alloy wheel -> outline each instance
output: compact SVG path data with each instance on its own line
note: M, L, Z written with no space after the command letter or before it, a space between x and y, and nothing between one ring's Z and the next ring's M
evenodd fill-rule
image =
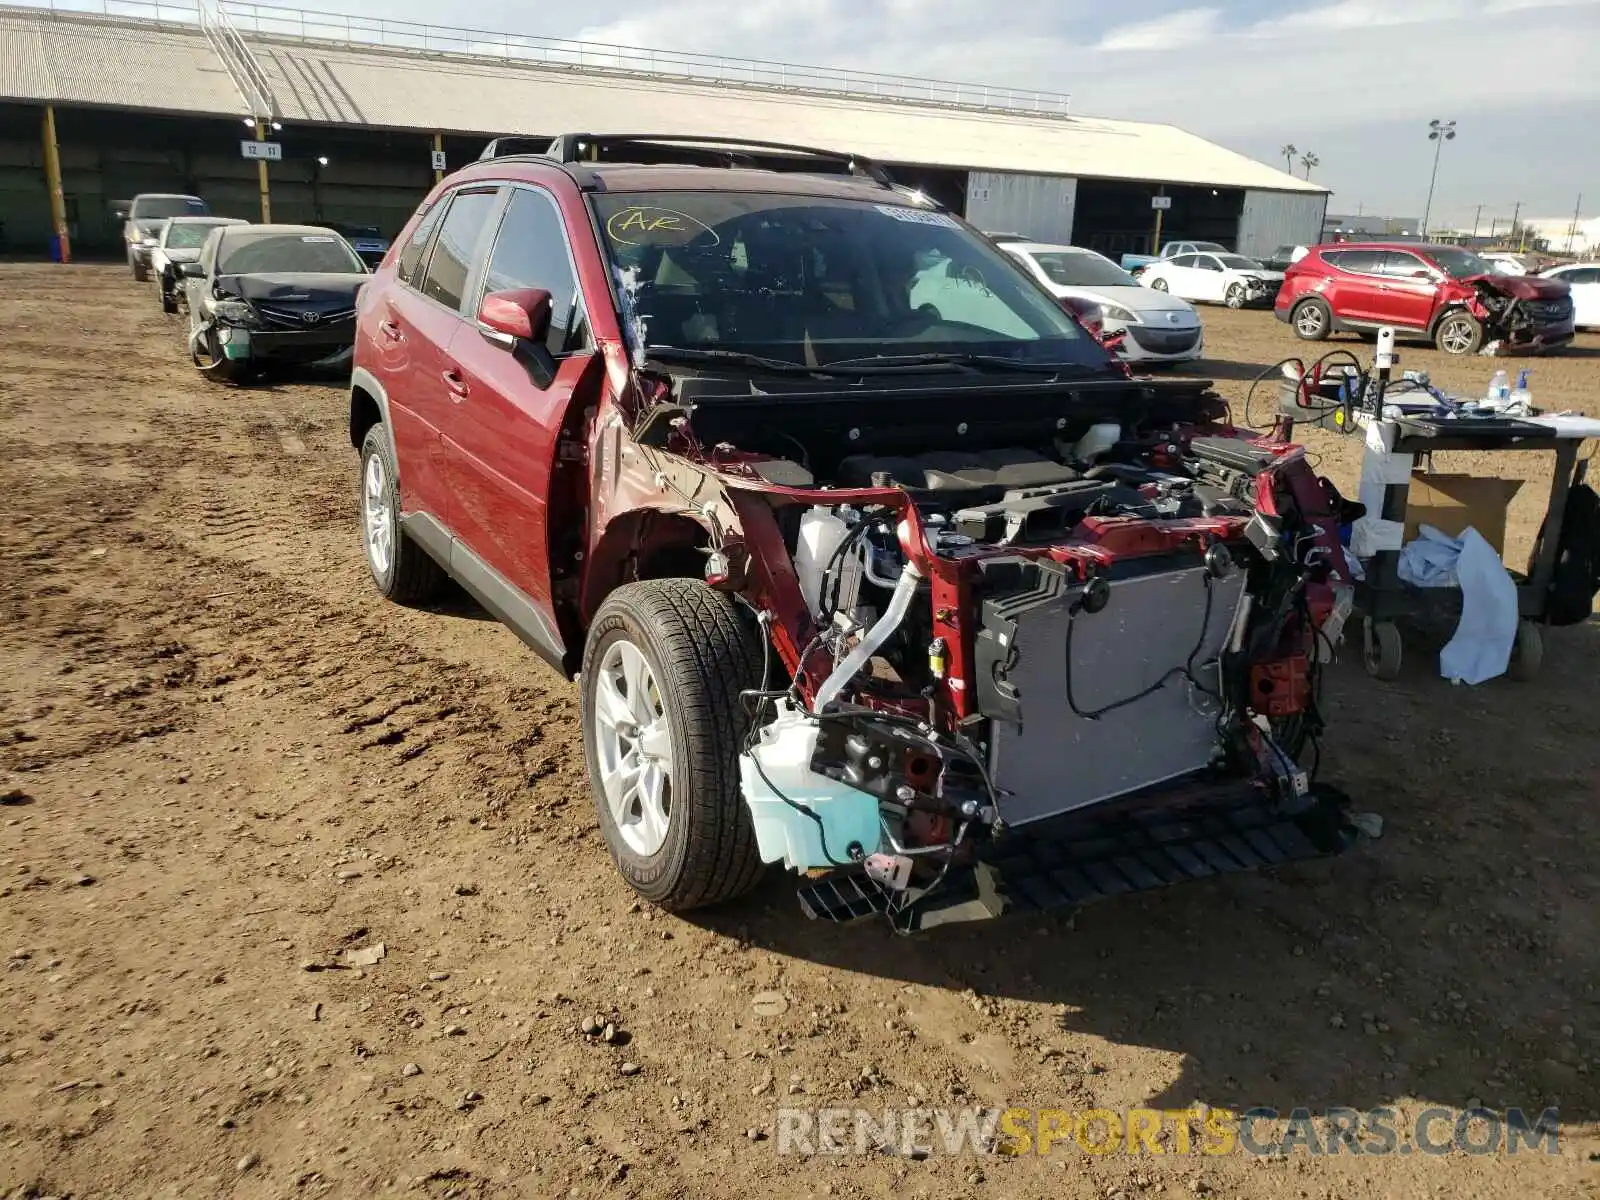
M365 539L368 553L374 574L381 578L387 575L393 563L394 521L385 467L381 455L374 453L369 455L364 473L363 508Z
M645 858L657 854L666 840L671 811L672 737L659 685L641 649L622 637L607 648L598 669L594 697L595 742L602 790L619 836L631 850Z
M1314 337L1322 332L1323 324L1323 318L1321 310L1314 304L1308 304L1301 307L1295 317L1295 325L1298 332L1305 337Z

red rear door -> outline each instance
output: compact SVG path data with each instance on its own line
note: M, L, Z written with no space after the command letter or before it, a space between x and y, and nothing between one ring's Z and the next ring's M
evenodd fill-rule
M408 512L427 512L449 527L454 520L440 432L452 419L457 399L445 378L445 352L462 323L460 306L476 251L498 202L498 187L465 189L441 200L435 210L444 213L436 234L427 242L431 230L419 225L415 237L428 243L410 264L411 244L402 254L398 271L407 276L383 291L371 330L379 376L389 399L389 413L399 461L403 508Z
M1323 296L1330 306L1336 319L1366 324L1384 322L1383 293L1379 290L1385 279L1379 274L1384 257L1383 250L1339 249L1323 252L1323 259L1336 269L1329 273Z
M443 440L454 505L455 532L463 544L534 605L549 630L557 629L552 601L547 516L559 431L575 389L585 393L602 368L593 348L561 215L549 193L530 185L513 186L485 267L475 287L474 302L486 293L536 288L551 293L553 318L545 343L558 365L555 377L547 387L540 388L527 369L507 348L486 339L473 322L464 322L449 347L449 368L457 373L464 389Z

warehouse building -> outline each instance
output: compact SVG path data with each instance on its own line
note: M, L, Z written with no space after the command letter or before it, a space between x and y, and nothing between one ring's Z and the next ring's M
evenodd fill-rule
M81 252L117 250L116 203L144 190L203 194L218 213L261 219L261 170L274 219L374 224L393 235L435 178L438 161L458 167L497 135L549 136L568 131L715 135L834 147L869 156L983 228L1084 245L1112 254L1149 249L1156 237L1216 240L1250 254L1319 239L1327 190L1170 126L1077 116L1062 95L459 30L237 3L225 12L212 0L195 7L117 0L115 17L28 7L0 7L0 238L10 253L43 253L57 223ZM50 156L58 157L60 192L52 209ZM241 143L260 140L277 148L251 151ZM276 155L264 168L245 152Z

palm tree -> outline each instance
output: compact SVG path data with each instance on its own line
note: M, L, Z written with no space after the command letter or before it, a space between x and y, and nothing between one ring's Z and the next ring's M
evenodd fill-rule
M1309 181L1312 169L1320 164L1320 158L1313 152L1307 151L1300 159L1301 164L1305 169L1305 178Z
M1291 143L1287 143L1280 148L1280 154L1285 157L1288 172L1292 173L1295 156L1298 152L1297 148Z

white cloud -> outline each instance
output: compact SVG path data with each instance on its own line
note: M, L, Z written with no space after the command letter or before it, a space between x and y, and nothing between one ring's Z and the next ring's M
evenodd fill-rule
M1179 11L1157 19L1112 28L1099 42L1097 49L1104 51L1164 51L1181 48L1212 37L1219 29L1221 11L1216 8L1207 7Z
M590 0L578 7L529 9L523 0L481 0L470 21L481 28L885 73L1070 93L1077 112L1174 124L1277 166L1276 148L1286 141L1316 151L1323 162L1313 177L1337 189L1339 206L1380 205L1420 214L1431 164L1425 126L1433 116L1459 120L1460 135L1443 154L1435 210L1472 213L1480 200L1507 220L1517 199L1530 211L1569 212L1578 190L1593 190L1600 159L1590 130L1600 97L1593 47L1600 44L1600 0L1283 0L1274 8L1255 0L1166 0L1187 7L1145 20L1134 5L1106 5L1100 0L1013 0L1000 21L986 0L683 0ZM443 21L433 0L386 0L384 13L397 19ZM320 6L368 7L372 0L318 0ZM837 131L841 145L851 139L847 121Z

